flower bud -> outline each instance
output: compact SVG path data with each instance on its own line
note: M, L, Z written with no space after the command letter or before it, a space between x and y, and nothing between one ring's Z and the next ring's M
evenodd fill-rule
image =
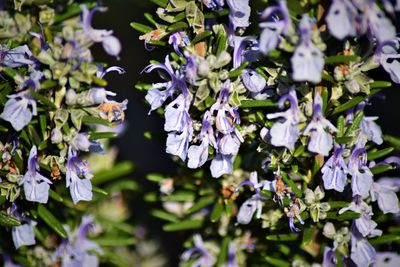
M58 128L54 128L51 133L51 142L54 144L58 144L62 142L63 137L62 133Z

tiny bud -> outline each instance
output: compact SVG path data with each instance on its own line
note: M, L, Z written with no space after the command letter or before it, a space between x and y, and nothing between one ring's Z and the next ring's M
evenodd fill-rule
M63 137L62 133L58 128L54 128L51 133L51 142L54 144L58 144L62 142Z

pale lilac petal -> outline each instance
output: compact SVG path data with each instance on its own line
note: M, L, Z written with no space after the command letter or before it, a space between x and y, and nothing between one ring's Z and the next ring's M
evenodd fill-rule
M360 171L358 171L354 173L352 173L351 187L352 187L353 196L359 195L363 198L365 198L369 196L369 192L371 187L373 183L373 175L368 168L365 168Z
M249 5L249 0L226 0L227 4L228 5L230 10L229 19L235 29L239 27L244 28L248 27L250 25L249 21L251 9Z
M0 116L3 120L10 122L13 127L16 131L20 131L21 130L31 121L32 117L32 113L28 107L29 103L28 99L24 98L20 99L20 100L13 98L12 98L7 101L2 114Z
M360 127L364 134L366 134L369 140L379 145L383 143L382 132L382 131L379 125L373 121L377 118L375 117L364 117L360 123Z
M187 166L194 169L197 168L201 167L207 161L208 157L208 144L209 143L204 140L203 141L200 145L193 145L189 147L188 152L188 162Z
M332 136L323 129L320 128L315 131L311 132L310 140L308 146L308 151L313 152L324 156L328 156L333 146L333 141Z
M257 202L260 201L254 198L249 198L251 199L247 199L241 206L237 215L237 222L240 224L249 224L252 219L254 214L257 209Z
M92 200L93 195L92 190L92 185L90 180L86 179L80 179L79 177L75 177L77 178L73 180L69 186L72 199L74 203L75 204L76 204L80 201L88 201Z
M292 55L291 61L293 72L293 79L296 81L308 81L314 83L319 83L321 80L321 76L324 65L323 53L315 45L310 42L305 43L301 43L296 49L293 56Z
M355 21L357 13L357 11L353 5L349 0L334 0L331 5L327 14L326 19L327 25L330 33L336 38L341 40L348 36L354 36L356 33L355 25Z
M187 130L186 129L181 133L172 132L168 134L166 145L166 152L170 154L175 155L179 157L184 161L186 159L187 153L188 148L191 137Z
M34 245L36 244L34 235L34 231L33 226L35 223L32 221L28 222L30 223L26 223L19 226L15 227L12 228L12 237L14 244L16 248L17 249L22 246L27 246Z
M266 86L266 81L261 75L256 72L252 70L248 69L243 72L240 77L241 77L242 81L245 86L250 92L257 93L261 92Z
M238 153L240 146L240 141L236 136L235 134L228 134L224 136L219 140L218 145L219 152L224 155L230 155L228 154L235 155Z
M396 267L400 266L400 255L396 254L398 253L388 252L378 252L376 255L376 261L373 266L374 267Z
M103 38L102 43L104 49L107 54L113 56L118 57L121 51L121 44L119 40L115 37L111 35Z
M216 155L215 155L211 163L210 169L213 177L217 178L223 175L223 174L227 174L232 173L233 156L231 155L226 155L218 154Z

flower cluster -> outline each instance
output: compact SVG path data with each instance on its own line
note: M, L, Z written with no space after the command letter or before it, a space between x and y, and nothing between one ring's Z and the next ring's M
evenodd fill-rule
M391 265L398 263L398 256L392 252L376 252L387 249L382 242L392 242L396 251L396 230L388 228L399 213L398 178L382 178L382 173L398 175L399 158L394 150L399 150L397 137L383 135L375 117L365 115L374 95L391 86L391 82L377 79L380 67L394 83L399 83L400 71L399 58L400 40L396 35L395 18L400 6L388 1L337 0L333 1L250 1L171 1L157 1L158 22L153 28L137 23L130 24L141 33L146 46L166 47L168 55L164 64L154 63L144 70L148 72L158 68L167 72L165 83L138 84L137 89L147 90L146 101L165 116L165 130L168 134L166 152L177 156L195 171L183 168L178 179L174 179L168 191L163 190L158 199L166 206L177 205L181 196L186 193L182 210L166 209L168 213L158 216L170 222L165 227L167 231L194 229L198 231L194 238L194 246L183 253L182 264L190 263L196 266L210 266L226 263L227 266L238 266L238 258L247 264L279 266L287 266L286 258L295 266L310 266L321 262L323 266L377 265L386 254ZM205 245L199 234L222 244L217 248ZM245 192L237 193L246 184L253 192L249 195ZM210 175L200 167L210 162ZM244 239L252 245L244 249L239 241ZM281 217L287 217L290 226L282 222ZM166 179L160 177L157 182L165 184ZM163 104L168 99L172 99L164 109ZM211 177L222 177L217 180L207 180Z

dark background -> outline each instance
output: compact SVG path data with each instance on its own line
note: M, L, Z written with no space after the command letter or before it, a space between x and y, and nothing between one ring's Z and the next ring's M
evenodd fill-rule
M144 16L144 12L155 13L156 6L147 0L109 0L102 3L110 8L107 13L97 13L94 18L94 28L114 29L114 34L119 38L122 44L122 52L118 61L104 53L100 45L96 46L95 50L96 58L111 65L118 65L126 69L126 75L111 74L106 77L109 82L108 89L118 93L118 101L125 99L129 100L126 117L129 124L126 134L114 142L119 148L119 160L131 160L135 165L134 177L141 187L141 192L132 197L130 205L134 220L144 224L148 230L151 237L159 239L162 243L163 252L169 257L171 266L176 266L184 236L177 233L165 233L161 231L162 223L151 216L149 213L151 206L143 201L143 193L156 189L155 185L146 181L145 177L148 172L158 172L168 175L174 175L176 166L165 152L165 135L163 129L163 119L154 113L148 117L149 108L144 101L144 93L136 90L133 85L140 80L155 82L159 81L158 77L140 73L149 62L150 58L159 59L165 58L156 49L150 52L145 50L143 42L138 40L139 34L128 25L133 21L147 24ZM367 108L367 114L381 117L377 120L382 127L384 133L396 135L400 133L400 87L386 88L386 99L378 98L373 99L374 107ZM158 140L147 140L143 134L146 130L160 134L162 138ZM388 80L388 76L383 72L377 72L374 80Z

